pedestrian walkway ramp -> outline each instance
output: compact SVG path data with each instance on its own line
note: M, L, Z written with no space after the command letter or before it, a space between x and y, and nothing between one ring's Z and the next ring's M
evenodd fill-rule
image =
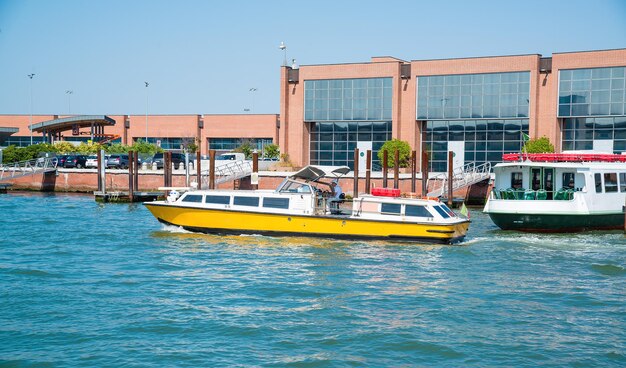
M491 163L489 162L477 165L473 162L471 162L452 170L452 190L455 191L490 178L491 167ZM448 172L444 173L440 173L428 179L432 182L430 190L427 195L430 197L439 197L446 194L448 187Z
M215 166L215 185L236 180L248 176L252 175L252 166L251 161L243 161L240 160L236 161L228 161L225 163L220 163ZM202 180L202 188L209 188L209 170L205 170L201 172Z
M45 158L41 158L18 162L0 166L0 182L7 181L21 177L55 171L57 167L57 161L56 157L52 158Z

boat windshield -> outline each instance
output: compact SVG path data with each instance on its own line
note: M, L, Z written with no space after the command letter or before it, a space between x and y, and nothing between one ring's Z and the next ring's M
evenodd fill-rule
M283 185L279 188L278 192L281 193L311 193L312 189L310 185L306 183L299 182L290 180L289 180L283 183Z

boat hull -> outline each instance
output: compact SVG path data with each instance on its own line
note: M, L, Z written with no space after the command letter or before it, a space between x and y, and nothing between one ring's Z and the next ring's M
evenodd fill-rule
M243 211L185 207L155 202L148 202L144 204L160 222L182 227L190 231L217 234L252 234L290 236L306 236L345 239L387 239L397 241L405 241L452 244L463 240L469 226L469 219L448 224L417 223L381 221L332 216L312 216L249 212Z
M528 232L548 232L552 233L567 232L577 232L593 230L611 230L624 228L624 213L596 214L535 214L513 213L497 213L489 212L488 214L493 222L499 227L504 230L514 230Z

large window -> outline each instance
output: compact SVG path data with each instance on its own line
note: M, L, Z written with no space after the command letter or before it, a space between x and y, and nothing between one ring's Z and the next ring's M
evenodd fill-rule
M309 80L305 81L304 89L305 95L305 111L304 120L308 122L319 121L364 121L391 120L392 112L392 78L367 78L365 79Z
M432 172L446 172L449 146L449 141L463 141L464 149L464 163L474 162L478 165L490 161L492 165L502 161L502 154L520 152L523 145L523 134L529 134L528 119L480 120L473 120L429 121L425 122L425 148L430 156L429 165Z
M189 137L190 138L168 137L148 137L147 142L158 146L168 151L172 150L181 150L185 147L190 144L195 143L195 138ZM147 138L143 137L135 137L134 141L140 140L145 142Z
M9 136L1 145L6 146L14 145L18 147L25 147L31 144L31 136ZM44 143L46 142L45 138L40 135L32 137L32 144Z
M419 120L487 118L516 118L529 116L529 106L530 72L513 72L507 73L473 74L418 77L417 106L417 116Z
M310 143L310 162L314 165L349 166L352 170L354 167L354 151L359 141L372 142L372 158L374 170L380 171L380 164L377 155L384 142L391 139L392 123L390 122L323 122L311 124Z
M626 97L625 79L626 67L616 67L612 68L603 68L564 70L559 70L559 89L558 112L559 117L615 116L625 115Z
M570 150L594 150L594 141L612 141L613 149L613 153L617 153L626 152L626 116L622 117L574 118L569 118L563 119L563 133L562 137L563 141L562 149L565 151Z
M217 151L232 151L240 146L246 142L249 142L253 147L262 152L265 146L273 143L273 138L209 138L209 149L213 149Z

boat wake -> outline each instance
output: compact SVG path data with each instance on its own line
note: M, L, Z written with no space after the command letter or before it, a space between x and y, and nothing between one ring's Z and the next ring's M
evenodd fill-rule
M183 228L179 226L171 225L167 225L163 224L161 230L169 233L178 234L194 234L193 232L186 230Z

